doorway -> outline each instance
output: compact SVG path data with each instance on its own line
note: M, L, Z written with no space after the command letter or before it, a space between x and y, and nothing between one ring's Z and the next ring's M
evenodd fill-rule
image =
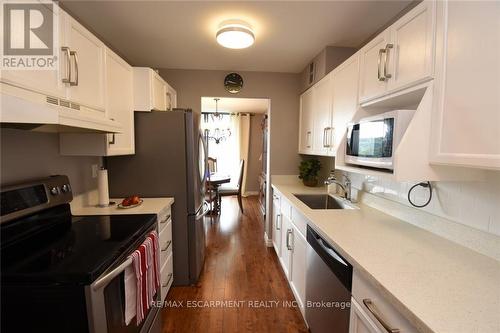
M240 170L240 161L244 160L243 175L241 185L242 196L259 196L259 202L262 201L261 212L265 216L266 181L268 164L268 115L270 107L270 100L265 98L239 98L217 97L201 97L202 122L201 126L204 133L208 148L209 166L211 172L230 176L230 186L238 186Z

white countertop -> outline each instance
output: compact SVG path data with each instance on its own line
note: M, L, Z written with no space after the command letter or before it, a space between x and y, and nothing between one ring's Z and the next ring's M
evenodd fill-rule
M166 207L171 206L174 202L174 198L165 197L161 198L143 198L143 203L139 206L127 209L117 208L118 205L124 198L114 198L109 201L113 201L117 204L106 207L97 207L95 203L90 204L76 198L71 204L71 209L72 215L82 216L83 215L119 215L142 214L158 214Z
M355 270L364 274L410 322L423 332L477 333L491 333L500 332L500 262L478 253L365 205L359 203L360 210L312 210L292 194L325 193L325 188L308 188L297 182L292 182L273 177L272 185L311 222L311 226L335 247L353 266Z

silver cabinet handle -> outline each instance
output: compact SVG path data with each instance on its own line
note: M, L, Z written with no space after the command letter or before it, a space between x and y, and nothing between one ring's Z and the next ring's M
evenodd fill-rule
M330 140L329 133L332 128L330 127L326 127L324 131L324 137L325 135L324 143L324 147L327 148L331 147L330 142Z
M328 145L329 148L333 147L334 129L334 127L329 127L328 133L329 132L328 136L329 140ZM331 134L330 132L331 130Z
M377 73L379 82L380 81L385 81L385 76L384 78L381 74L381 70L382 56L386 51L385 49L379 49L378 60L377 64L377 68L378 72Z
M77 52L78 51L70 51L70 56L73 56L75 60L75 80L73 83L70 79L70 86L78 86L79 80L78 60Z
M170 239L167 243L167 245L163 248L160 250L163 252L167 251L170 246L172 242Z
M286 241L286 245L288 250L292 251L293 249L292 245L290 245L290 234L291 236L293 232L292 229L287 229Z
M63 78L62 77L62 82L65 83L71 83L71 66L70 51L69 47L64 47L61 47L61 51L65 54L66 60L66 73L67 77Z
M306 146L307 148L311 148L310 142L311 132L312 131L307 131L306 140Z
M391 43L387 44L384 53L384 67L383 74L385 79L388 79L392 77L392 75L387 72L387 67L389 52L389 50L393 48L393 44L389 44Z
M281 225L278 223L281 219L281 214L277 214L276 219L277 219L276 222L276 230L281 230Z
M168 215L167 215L165 219L160 221L161 224L163 224L170 220L171 216L170 214Z
M390 327L390 326L381 315L376 307L373 303L371 299L367 298L363 299L363 303L372 314L388 333L400 333L400 329Z
M172 278L173 274L174 273L169 273L168 275L169 277L166 283L161 285L163 286L161 287L165 287L164 288L168 286Z

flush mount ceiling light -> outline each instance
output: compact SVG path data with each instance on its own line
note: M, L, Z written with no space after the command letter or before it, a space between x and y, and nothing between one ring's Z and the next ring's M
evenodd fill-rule
M250 46L254 43L255 39L254 33L249 25L244 22L240 21L236 22L223 22L217 31L216 35L216 39L219 44L227 48L236 49L241 49L246 48Z

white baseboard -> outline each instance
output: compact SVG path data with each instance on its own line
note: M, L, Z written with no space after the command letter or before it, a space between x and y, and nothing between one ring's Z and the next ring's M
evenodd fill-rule
M272 239L269 238L266 232L264 234L264 238L265 244L267 247L271 247L273 246Z

